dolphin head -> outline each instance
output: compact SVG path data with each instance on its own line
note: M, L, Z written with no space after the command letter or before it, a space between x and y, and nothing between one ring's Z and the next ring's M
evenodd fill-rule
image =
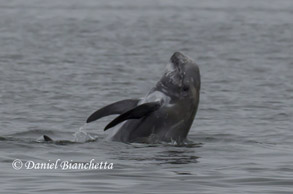
M199 93L200 87L200 75L199 68L195 62L190 58L186 56L180 52L175 52L171 57L169 63L166 68L166 71L160 81L160 85L164 88L165 94L182 99L191 98L196 98Z

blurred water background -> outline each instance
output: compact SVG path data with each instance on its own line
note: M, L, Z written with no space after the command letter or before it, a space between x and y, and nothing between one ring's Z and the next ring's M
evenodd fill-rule
M155 1L138 1L52 0L48 1L34 0L0 0L0 124L0 178L1 192L6 193L121 193L218 193L293 193L293 109L293 2L289 0L261 0ZM113 117L104 118L79 130L84 124L87 117L95 110L110 103L127 98L143 97L162 75L164 68L174 51L181 51L194 59L199 64L202 76L201 99L198 113L188 137L193 143L182 146L167 144L128 144L104 141L105 134L102 129ZM112 162L115 167L111 170L14 170L10 164L16 158L26 161L30 160L42 162L54 161L58 159L79 162L87 162L91 160ZM53 143L43 143L40 138L45 134L57 141Z

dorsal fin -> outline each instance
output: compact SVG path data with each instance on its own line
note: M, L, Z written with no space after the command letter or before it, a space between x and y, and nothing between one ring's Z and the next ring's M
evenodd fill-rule
M44 141L47 142L52 142L53 141L49 136L45 135L43 135Z
M86 122L89 123L96 120L109 115L116 114L121 114L130 110L137 106L139 99L127 99L125 100L119 101L112 104L106 106L98 110L89 116Z
M158 110L161 105L160 102L148 102L150 103L145 103L138 106L124 113L117 117L106 126L104 130L105 131L110 128L111 128L120 123L126 120L131 119L138 119L148 115L153 112L157 110Z

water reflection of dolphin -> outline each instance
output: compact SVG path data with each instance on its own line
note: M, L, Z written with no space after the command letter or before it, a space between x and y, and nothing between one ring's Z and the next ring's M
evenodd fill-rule
M117 128L111 136L110 138L115 141L130 142L147 142L151 140L168 141L173 141L181 142L185 140L189 131L197 111L200 94L200 72L198 66L188 57L179 52L175 52L170 59L170 62L167 66L166 71L153 89L142 99L129 99L116 102L100 109L95 112L87 118L87 123L94 121L102 117L114 114L121 114L108 124L104 130L111 128L120 123L122 123L121 127Z

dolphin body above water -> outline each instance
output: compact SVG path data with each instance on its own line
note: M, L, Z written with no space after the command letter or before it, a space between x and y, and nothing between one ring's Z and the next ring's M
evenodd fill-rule
M109 115L116 114L120 114L106 126L104 130L111 128L121 123L121 126L115 129L109 138L115 141L128 142L147 142L155 140L168 142L172 141L181 142L185 140L193 122L198 108L200 93L200 86L201 84L199 68L193 60L179 52L175 52L170 59L170 63L168 64L165 72L154 88L142 99L127 99L113 103L98 110L88 117L86 122L88 123Z

